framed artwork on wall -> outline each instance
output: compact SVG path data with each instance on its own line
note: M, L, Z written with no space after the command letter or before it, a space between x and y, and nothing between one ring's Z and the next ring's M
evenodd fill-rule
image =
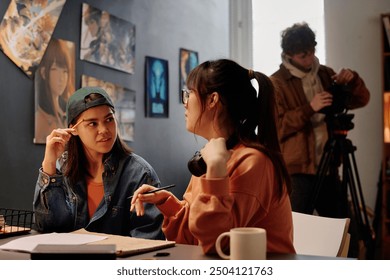
M32 78L44 54L63 8L66 0L53 0L49 1L35 0L23 1L11 0L0 25L0 49L30 78Z
M189 49L180 48L179 53L179 93L186 85L186 80L188 75L190 71L196 67L199 63L198 54L196 51L188 50ZM180 98L180 94L179 97L179 102L181 102Z
M105 11L100 10L83 2L81 29L80 52L80 59L132 74L134 73L135 55L135 25L132 23L114 16Z
M34 144L46 144L46 138L54 129L67 127L66 120L66 104L70 96L75 90L75 43L55 38L51 38L45 53L34 75L35 107Z
M168 93L169 86L168 79L169 76L168 61L164 59L146 56L145 61L145 103L146 117L168 118L169 91Z
M117 119L119 132L123 140L133 142L134 140L134 133L136 109L136 95L135 91L116 84L98 79L97 78L85 75L82 75L82 87L88 86L99 87L103 88L109 95L113 102L115 107L115 115Z

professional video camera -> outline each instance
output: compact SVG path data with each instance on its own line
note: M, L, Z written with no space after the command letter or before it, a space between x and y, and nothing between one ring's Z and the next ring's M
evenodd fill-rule
M333 83L326 91L331 92L333 99L332 105L323 108L320 112L325 114L325 121L327 125L328 133L328 138L324 148L316 174L316 181L313 193L311 204L305 212L312 214L315 209L317 200L324 183L325 177L334 176L341 180L340 186L347 196L347 192L348 188L351 202L351 216L354 220L352 229L354 237L357 241L363 241L367 256L371 258L375 248L375 237L369 222L364 199L356 161L354 154L357 148L353 144L351 140L347 138L348 131L354 127L352 121L354 114L347 114L349 104L353 94L347 85L340 85ZM342 164L342 176L339 177L339 171Z
M354 115L346 113L347 109L348 100L350 99L352 94L348 85L342 85L334 83L325 91L327 91L332 94L333 100L332 105L326 107L321 110L320 109L320 113L324 113L326 115L325 120L331 129L344 130L351 130L354 126L352 119Z
M348 85L341 85L336 83L332 83L330 87L325 90L328 92L332 94L333 100L332 105L326 107L319 111L327 115L335 115L340 114L344 112L347 106L347 102L350 97L351 97L351 93Z

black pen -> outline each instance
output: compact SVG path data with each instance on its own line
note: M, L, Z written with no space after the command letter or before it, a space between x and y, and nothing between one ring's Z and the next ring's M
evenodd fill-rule
M159 188L143 193L144 194L149 194L157 192L175 187L175 184L170 184L172 185L169 185ZM133 198L133 194L132 196L127 197L127 199L131 199Z

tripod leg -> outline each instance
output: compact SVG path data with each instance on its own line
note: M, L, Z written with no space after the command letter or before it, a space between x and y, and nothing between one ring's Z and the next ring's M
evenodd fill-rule
M326 143L323 155L322 155L316 176L316 184L315 184L313 193L310 205L309 204L307 211L305 212L312 215L315 209L317 200L326 175L327 175L329 168L332 155L334 151L334 147L336 143L334 141Z
M359 200L358 195L356 189L356 185L354 179L353 173L351 169L350 159L348 154L345 154L343 158L343 184L344 186L349 188L353 207L353 210L359 226L363 224L363 220L360 214L359 207Z
M357 189L359 193L360 198L361 212L363 212L364 223L362 225L363 229L362 230L364 234L364 241L366 248L366 258L369 259L373 259L375 252L375 233L369 222L363 194L360 181L354 153L351 153L352 160L355 172L356 182L357 180Z
M347 140L347 147L344 147L346 152L343 157L343 181L346 181L349 187L350 192L353 205L354 212L354 216L356 220L358 229L358 237L360 234L360 240L363 240L367 250L366 255L369 259L368 255L372 254L373 248L373 237L371 228L369 224L368 218L363 195L359 176L356 161L354 154L355 147L353 146L351 142Z
M354 153L351 153L351 156L353 165L353 169L355 172L355 177L357 184L357 189L359 193L360 200L360 204L362 208L363 215L365 226L366 224L369 228L369 222L366 208L363 194L360 180L357 167L356 161Z

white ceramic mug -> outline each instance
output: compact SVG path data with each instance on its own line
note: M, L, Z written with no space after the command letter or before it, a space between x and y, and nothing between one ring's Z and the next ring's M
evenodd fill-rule
M225 232L220 235L217 239L215 244L217 252L221 258L225 259L238 260L266 260L266 251L267 245L266 230L262 228L248 227L241 227L239 228L232 228L229 232ZM224 237L230 238L230 255L226 255L221 248L221 242Z

